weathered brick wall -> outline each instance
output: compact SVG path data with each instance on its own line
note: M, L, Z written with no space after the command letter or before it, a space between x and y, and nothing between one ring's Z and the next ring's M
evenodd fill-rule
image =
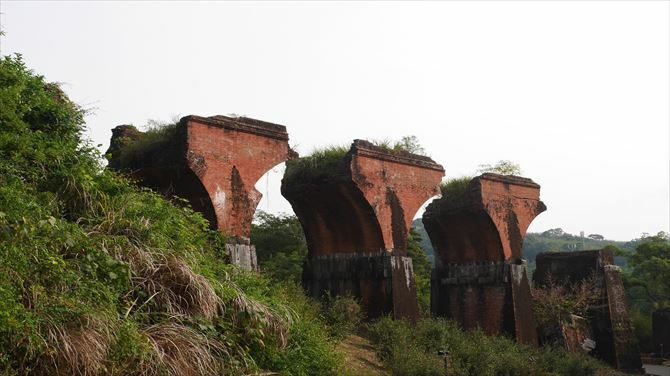
M394 317L415 320L419 315L411 259L406 256L407 238L413 216L424 202L438 193L438 185L444 173L444 169L429 158L407 153L388 151L361 140L355 140L348 153L331 172L332 177L328 180L298 181L283 179L282 184L282 193L291 204L305 231L309 252L303 275L303 282L308 292L316 298L327 292L332 295L351 294L359 298L369 317L392 313Z
M270 168L296 155L288 146L288 135L284 126L243 117L235 118L223 116L203 117L192 115L181 119L171 139L164 142L164 147L150 150L144 158L135 158L132 166L125 166L121 163L125 145L131 139L142 138L142 133L125 126L115 127L109 152L112 156L109 167L129 173L143 185L169 196L175 195L187 199L194 209L202 212L213 228L219 229L231 237L231 241L245 246L236 248L231 256L233 261L240 260L241 266L256 269L255 250L248 243L251 222L258 203L262 196L253 186Z
M198 177L208 193L216 214L218 228L233 236L249 237L250 226L256 207L262 196L253 185L272 167L288 159L291 154L285 127L252 119L242 119L217 116L206 118L195 116L189 116L182 119L187 129L187 151L186 157L189 167Z
M534 275L534 280L538 288L546 285L550 279L555 283L562 284L573 284L595 275L597 285L602 287L602 305L594 308L590 311L592 329L595 341L594 355L606 361L618 369L631 372L639 372L642 368L638 344L631 321L620 269L613 264L613 255L611 251L605 250L561 252L550 252L538 254L536 260L537 268Z
M473 179L460 197L444 197L429 204L423 217L423 222L436 253L436 266L432 280L431 310L434 314L454 318L466 328L481 327L487 334L499 334L504 333L515 336L519 342L538 344L531 304L527 268L521 257L523 239L530 222L546 208L539 198L539 185L526 178L493 174L485 174Z

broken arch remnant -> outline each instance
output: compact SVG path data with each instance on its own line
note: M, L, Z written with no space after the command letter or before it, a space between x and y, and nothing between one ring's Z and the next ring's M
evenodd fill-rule
M272 167L298 155L288 146L288 135L284 126L244 117L211 116L205 117L190 115L182 118L177 125L164 128L154 140L146 140L139 151L138 146L147 135L130 126L124 125L114 128L109 151L110 168L127 172L144 186L154 189L167 196L175 195L184 198L209 221L211 228L220 230L232 238L232 242L226 246L232 262L249 269L257 269L255 250L249 243L249 235L252 218L262 194L255 189L254 184Z
M602 289L599 303L588 312L590 328L595 340L595 348L592 354L607 362L617 369L636 374L643 370L637 339L633 327L622 278L620 268L614 264L614 256L612 250L594 250L592 251L558 252L544 252L537 255L536 262L537 268L533 276L535 284L541 288L545 288L551 282L560 285L569 285L578 283L590 277L595 277L595 283Z
M538 341L531 303L530 290L526 265L521 256L522 245L528 226L537 215L546 210L546 206L539 200L540 186L526 178L487 173L472 179L464 193L456 196L445 196L432 202L427 208L423 216L423 222L435 251L435 264L431 284L431 309L434 314L454 318L466 328L480 327L488 334L496 335L503 333L514 336L519 342L537 345Z
M370 318L390 313L396 318L418 319L418 310L411 258L407 257L407 238L413 216L423 203L440 192L438 185L444 173L443 167L427 157L400 151L391 151L362 140L355 140L347 153L321 165L308 165L309 158L289 162L282 183L282 195L290 202L304 230L308 247L308 255L303 272L303 283L310 296L319 297L324 294L339 295L351 294L358 297Z

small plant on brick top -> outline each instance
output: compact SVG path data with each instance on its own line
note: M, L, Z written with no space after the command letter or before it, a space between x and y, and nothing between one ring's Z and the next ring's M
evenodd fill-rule
M141 132L135 129L134 137L126 140L122 140L123 144L117 150L117 155L105 155L109 159L115 158L121 169L132 169L140 167L148 163L153 163L170 160L178 155L176 148L177 143L178 121L165 122L154 120L150 120L145 127L147 131Z
M423 156L427 155L425 150L419 142L417 137L413 135L409 135L407 136L403 136L400 140L396 141L392 141L387 139L377 140L373 140L372 143L376 146L381 148L388 152L392 153L396 153L401 152L414 154Z
M440 188L442 196L450 200L456 200L461 199L467 190L468 185L472 181L472 177L468 176L462 176L464 177L455 178L448 180L445 182L441 183Z
M286 161L286 168L283 180L288 181L309 181L327 179L333 177L336 168L342 161L349 149L344 146L330 146L321 149L317 149L307 156L292 160Z

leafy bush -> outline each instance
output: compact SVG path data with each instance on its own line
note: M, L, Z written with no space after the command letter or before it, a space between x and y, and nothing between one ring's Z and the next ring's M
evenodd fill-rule
M363 319L363 314L360 305L356 299L350 296L338 296L336 297L329 297L324 303L324 314L326 322L329 326L331 334L333 337L342 339L348 335L354 333L359 327Z
M372 143L388 152L395 153L402 152L425 156L426 154L425 150L420 144L417 137L413 135L404 136L398 141L392 141L387 139L379 140L373 140Z
M519 165L511 161L507 160L499 160L495 165L485 164L480 164L478 170L478 174L491 173L495 173L505 175L521 175L522 173L521 169Z
M180 207L101 168L101 155L82 138L82 110L68 100L56 85L50 84L27 69L19 57L0 58L0 259L0 372L8 374L108 374L124 375L249 373L263 369L281 371L287 374L336 374L339 360L320 314L318 304L308 300L299 288L280 285L262 276L225 264L221 259L222 236L209 230L204 217L188 208Z
M431 276L431 266L430 261L426 253L422 247L422 236L413 228L411 228L407 241L407 255L412 258L413 270L417 293L417 299L422 315L429 315L430 313Z
M269 275L276 281L293 281L300 284L302 275L303 263L307 253L307 246L303 230L297 217L293 215L275 215L258 210L255 216L255 220L251 227L250 240L255 245L260 268L264 274Z
M412 375L436 375L445 373L444 360L437 352L445 350L449 352L449 375L470 375L474 376L501 375L592 375L601 370L609 369L594 359L580 354L569 354L561 350L548 348L538 349L518 344L512 340L504 337L488 336L479 330L465 332L455 323L441 319L424 319L419 321L415 327L404 321L396 321L389 318L383 318L369 324L369 333L377 347L379 356L392 369L393 374Z

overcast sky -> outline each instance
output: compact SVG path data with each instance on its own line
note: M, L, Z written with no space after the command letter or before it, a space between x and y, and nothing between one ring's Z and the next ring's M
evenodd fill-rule
M627 240L646 232L668 231L670 219L669 155L670 93L670 1L413 2L279 3L203 2L14 2L0 1L2 30L1 54L22 53L27 65L50 80L59 82L74 101L96 111L86 118L91 139L106 151L113 126L126 123L142 126L149 119L169 120L176 116L237 113L287 126L292 144L303 154L329 144L350 144L354 138L377 139L416 135L431 157L444 166L448 178L474 173L479 165L509 159L521 165L524 175L542 185L541 197L549 209L531 224L530 232L559 227L570 233L599 233L610 239ZM283 168L277 167L256 185L265 196L258 208L275 212L292 212L278 191Z

